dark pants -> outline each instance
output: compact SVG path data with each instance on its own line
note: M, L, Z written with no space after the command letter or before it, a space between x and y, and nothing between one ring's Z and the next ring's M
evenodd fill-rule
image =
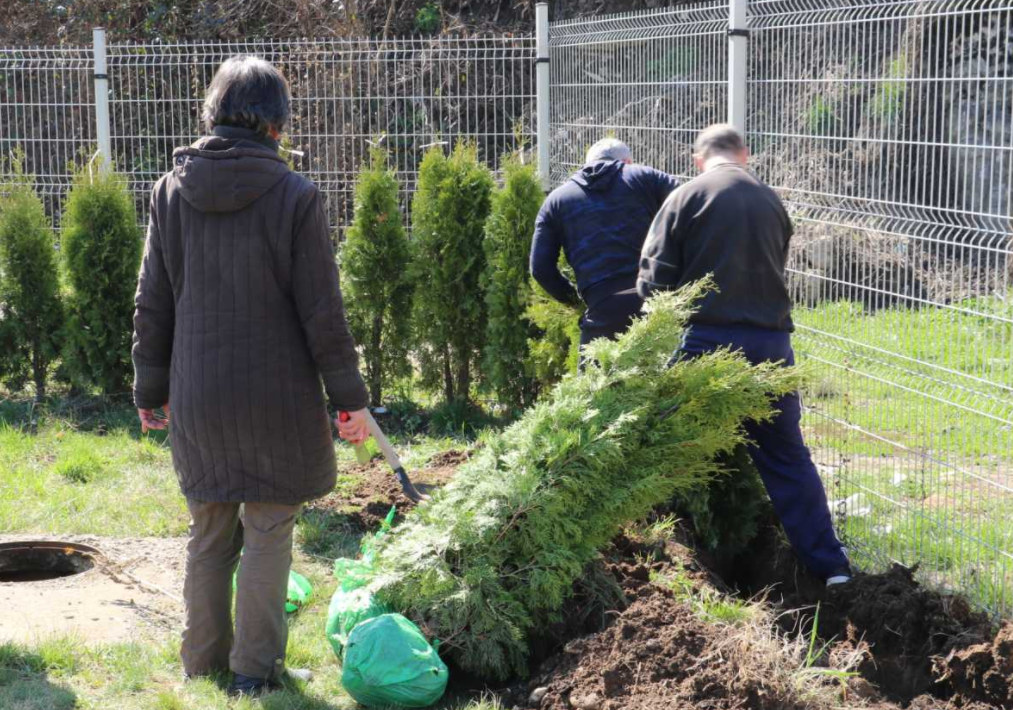
M626 331L640 312L643 301L634 287L602 298L589 307L580 320L580 356L579 367L583 371L585 362L583 351L585 345L598 338L613 340Z
M787 536L800 559L812 573L825 579L835 572L847 567L848 563L844 550L834 531L824 488L803 439L800 426L801 402L798 392L781 397L775 406L779 413L773 420L764 423L748 422L745 429L752 442L749 451ZM726 346L739 351L752 363L782 361L787 365L794 365L794 356L788 333L741 326L716 326L694 325L686 332L680 351L681 355L693 357Z

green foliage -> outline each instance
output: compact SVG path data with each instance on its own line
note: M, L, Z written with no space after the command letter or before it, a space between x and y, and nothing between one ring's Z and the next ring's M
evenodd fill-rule
M78 169L64 207L62 245L68 283L70 288L67 345L64 357L72 378L78 385L96 386L104 393L118 393L125 390L132 372L130 354L132 331L133 302L143 246L133 202L124 177L111 171Z
M718 463L724 472L701 487L678 492L672 502L672 511L691 523L697 540L706 549L727 559L744 550L758 533L760 522L768 513L770 503L758 471L752 461L745 446L740 444L730 455L720 457Z
M415 30L422 34L431 34L436 32L440 29L441 23L441 19L439 6L433 2L429 2L418 10L415 17Z
M542 390L548 388L560 380L566 373L578 371L580 331L579 323L580 310L561 303L552 298L538 284L532 284L530 304L524 316L536 327L538 332L529 342L529 368Z
M888 74L888 78L876 84L871 106L874 115L884 120L892 121L899 118L903 109L907 91L906 75L907 71L907 61L902 55L891 62Z
M533 165L524 165L514 155L504 160L504 185L493 193L489 217L486 223L484 244L487 266L483 282L488 313L487 340L485 348L483 374L495 390L501 402L517 409L530 405L536 394L536 381L531 374L528 340L537 335L524 316L531 299L531 289L528 274L528 261L535 220L544 197L540 181Z
M691 46L679 46L668 51L660 57L648 60L646 66L648 78L652 80L669 80L692 72L699 64L697 50Z
M412 315L417 351L424 384L433 387L442 384L446 401L468 400L475 366L482 352L486 327L486 311L480 283L485 267L485 256L482 246L484 224L488 215L494 182L490 170L478 160L476 146L462 141L448 158L439 145L427 151L420 167L417 190L413 200L412 278L414 289Z
M346 300L346 312L352 333L362 350L366 378L373 406L381 405L384 383L409 374L411 285L408 274L409 248L398 200L398 181L388 165L386 152L375 147L360 171L355 190L355 213L341 251L342 290Z
M816 95L813 99L807 114L807 120L809 132L815 135L830 136L837 132L840 120L836 114L831 103L821 95Z
M24 174L21 159L18 155L1 176L6 190L0 198L0 377L11 390L19 391L30 377L34 382L37 401L45 397L47 379L51 363L58 356L60 332L63 326L64 313L59 291L59 278L54 240L51 227L42 202L34 190L32 177Z
M617 342L602 340L589 346L589 365L583 374L566 378L513 425L492 437L431 502L418 508L379 546L371 588L381 600L416 621L464 669L490 679L525 673L529 634L556 620L582 572L620 530L678 492L701 486L716 474L715 457L743 442L742 423L747 418L763 419L770 415L770 398L798 387L795 372L772 365L753 367L739 354L721 351L665 367L696 301L705 293L706 284L695 284L677 293L662 294L648 303L649 315L635 322Z

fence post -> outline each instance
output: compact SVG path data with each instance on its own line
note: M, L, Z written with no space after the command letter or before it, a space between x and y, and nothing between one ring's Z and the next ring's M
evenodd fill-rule
M101 169L107 171L111 169L112 161L109 104L105 29L97 26L93 31L95 113L98 148L102 158Z
M729 0L729 61L728 122L745 134L746 127L747 56L749 32L747 14L748 0Z
M548 191L551 187L550 166L550 105L549 101L550 85L549 21L548 4L540 1L536 6L536 133L537 167L544 191Z

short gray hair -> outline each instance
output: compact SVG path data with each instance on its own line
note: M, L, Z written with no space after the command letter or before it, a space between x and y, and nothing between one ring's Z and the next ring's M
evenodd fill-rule
M594 162L606 160L618 160L623 161L630 160L632 156L630 149L625 143L615 138L608 137L600 140L590 147L586 155L585 163L590 164Z
M263 135L267 135L271 127L281 132L291 117L291 97L288 84L283 75L270 63L256 56L238 55L228 59L219 67L206 92L202 117L209 132L217 125L238 127L252 129Z
M730 124L716 124L708 127L699 133L694 145L694 154L704 159L717 155L735 155L746 148L745 140L741 132Z

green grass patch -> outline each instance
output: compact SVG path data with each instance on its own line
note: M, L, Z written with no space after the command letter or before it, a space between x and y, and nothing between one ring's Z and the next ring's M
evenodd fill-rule
M652 572L649 579L652 583L672 591L676 600L689 605L700 618L711 623L738 626L754 618L756 612L754 606L748 602L722 594L713 588L705 585L698 585L689 578L684 569L673 567L662 573Z

